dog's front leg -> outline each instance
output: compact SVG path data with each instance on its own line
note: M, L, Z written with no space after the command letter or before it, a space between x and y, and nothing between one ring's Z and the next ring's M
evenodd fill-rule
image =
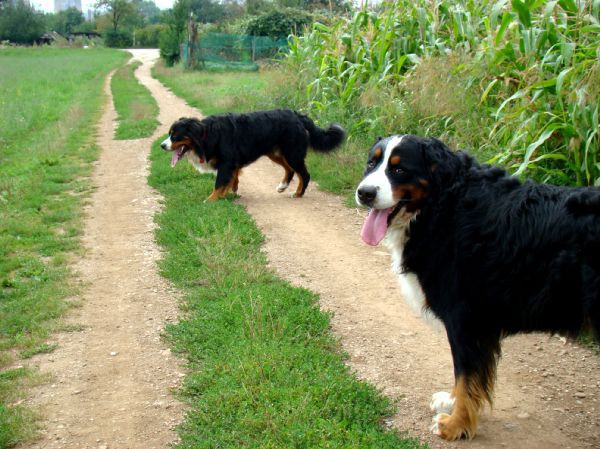
M207 201L214 201L225 196L230 188L233 181L234 181L233 177L234 171L231 167L225 165L217 167L217 173L214 190L207 199Z
M451 395L447 398L439 393L433 396L432 407L438 414L433 418L432 431L444 439L449 440L456 440L462 438L472 439L476 432L479 414L485 402L492 403L493 388L496 376L496 369L500 350L499 338L491 337L483 338L480 333L470 327L469 320L463 317L458 323L446 323L446 328L452 352L455 376L455 385Z

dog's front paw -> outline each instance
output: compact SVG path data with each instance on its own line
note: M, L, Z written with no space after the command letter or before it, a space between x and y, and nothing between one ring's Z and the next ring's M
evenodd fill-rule
M282 193L283 192L289 187L289 183L286 183L282 182L280 183L279 183L276 189L278 193Z
M437 414L445 413L446 414L451 414L454 406L455 399L447 392L441 391L433 394L431 399L430 406L431 411Z
M446 440L451 441L457 440L463 438L471 439L474 435L474 430L464 426L464 424L461 424L459 419L445 413L440 413L433 417L432 421L432 425L430 428L431 432Z

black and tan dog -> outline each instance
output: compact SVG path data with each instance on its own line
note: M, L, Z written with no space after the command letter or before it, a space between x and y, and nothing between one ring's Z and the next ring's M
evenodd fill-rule
M570 188L520 181L500 168L482 165L465 153L451 151L439 140L410 135L397 135L380 140L371 148L364 177L356 191L356 202L371 209L362 231L363 241L376 246L384 237L393 254L393 270L398 274L403 295L415 310L426 318L443 323L448 337L454 363L455 385L451 394L443 392L434 394L430 407L436 413L432 430L443 438L450 440L474 437L480 410L486 401L491 404L502 338L512 334L535 331L559 332L573 335L586 330L600 338L600 188Z
M171 125L168 138L160 144L164 150L173 152L172 167L185 156L200 172L216 172L215 188L207 200L215 200L224 196L230 191L237 192L240 170L265 155L285 169L284 177L277 187L279 193L287 189L295 173L298 175L298 188L293 196L302 197L311 178L304 163L308 147L320 152L328 152L338 147L346 137L342 127L334 124L325 130L317 127L311 119L305 115L289 110L278 109L240 114L230 114L210 116L200 120L193 118L181 118Z

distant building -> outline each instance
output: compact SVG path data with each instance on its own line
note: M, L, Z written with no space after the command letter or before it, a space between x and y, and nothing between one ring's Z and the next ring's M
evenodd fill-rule
M67 9L73 7L79 10L79 11L83 11L82 10L81 0L54 0L54 12L57 13L59 12Z

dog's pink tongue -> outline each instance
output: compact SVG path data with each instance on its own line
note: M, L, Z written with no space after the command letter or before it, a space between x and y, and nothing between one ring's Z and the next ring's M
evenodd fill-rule
M171 163L171 167L175 167L175 166L179 160L180 160L181 156L178 151L173 151Z
M363 225L361 233L361 237L365 243L374 246L378 245L385 236L388 227L387 220L393 209L393 208L386 209L371 209Z

